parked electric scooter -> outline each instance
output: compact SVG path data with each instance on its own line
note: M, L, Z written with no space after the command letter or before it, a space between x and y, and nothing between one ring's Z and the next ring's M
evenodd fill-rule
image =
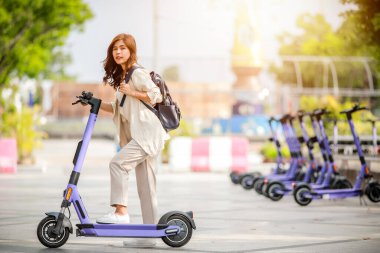
M280 175L271 175L264 177L259 177L254 180L254 187L255 191L259 194L266 194L266 186L265 182L269 180L286 181L297 180L297 175L300 175L301 168L304 161L302 155L300 147L300 141L303 141L303 138L297 138L291 124L291 120L294 118L290 115L284 115L280 120L285 138L287 144L289 148L291 157L290 166L286 174Z
M376 156L378 155L380 151L378 146L377 133L376 122L379 122L380 120L378 119L369 119L371 120L366 120L371 123L372 127L372 144L371 155Z
M371 178L370 170L366 163L363 152L360 145L360 140L355 130L354 124L352 118L352 114L358 111L363 110L368 110L367 108L356 105L351 109L340 112L346 115L358 154L361 165L361 168L357 177L356 178L355 184L352 188L348 189L313 189L307 185L303 185L297 186L294 191L294 198L297 203L302 206L306 206L311 203L312 199L332 199L352 197L362 196L364 192L372 202L380 202L380 185L377 181L372 180L368 182L364 191L361 188L363 182Z
M101 100L94 97L92 93L88 92L82 92L81 96L76 97L79 99L72 105L79 103L92 106L83 139L78 144L73 162L74 166L71 176L64 194L60 212L47 212L45 218L41 220L37 228L37 236L40 242L45 246L51 248L57 248L65 244L69 237L69 233L73 233L73 228L69 218L65 214L66 209L73 205L80 221L77 225L76 236L95 237L124 237L147 238L162 238L163 242L172 247L180 247L188 243L192 235L192 230L196 228L193 218L193 212L185 212L175 211L169 212L162 216L157 224L102 224L92 223L88 215L77 188L79 178L83 163L93 130L101 103Z
M322 116L329 113L324 109L317 109L309 115L312 122L313 127L317 132L316 125L319 129L319 138L317 134L317 136L319 143L320 149L323 150L324 156L324 160L329 159L325 163L325 167L321 170L323 171L315 184L308 184L314 189L341 189L352 188L351 182L345 177L339 174L334 158L333 153L330 147L330 143L327 135L325 131L324 124L322 118ZM299 187L305 183L293 183L294 188Z
M303 136L306 141L309 152L310 164L305 178L302 182L282 181L274 181L268 182L267 192L266 196L276 201L281 199L283 195L289 194L293 189L302 185L307 185L314 189L337 189L352 188L352 184L345 177L340 175L337 171L332 152L328 144L329 142L323 126L322 116L328 112L323 109L318 109L313 111L315 112L309 114L312 125L316 135L315 137L309 138L304 125L303 118L304 113L299 113L298 118L300 123L300 127L303 133ZM316 174L314 169L314 172L312 166L316 167L311 145L315 142L318 142L324 162L316 182L311 181L310 175Z
M307 170L302 181L302 182L306 183L315 182L318 175L318 166L314 158L313 152L314 144L319 140L315 136L310 138L307 133L303 118L307 114L303 111L298 111L297 115L300 125L301 130L303 135L303 141L306 145L308 150L309 161L309 165ZM294 182L293 180L287 181L274 180L270 181L268 180L264 180L264 184L266 185L266 191L264 195L270 198L271 200L276 201L280 200L283 196L288 194L293 191L293 186Z
M277 154L276 159L276 165L272 173L271 174L275 175L280 174L284 174L286 171L282 168L283 162L283 157L281 151L281 145L278 139L275 129L273 125L274 122L279 122L273 117L271 117L268 121L269 126L271 131L272 137L269 138L269 141L273 142L275 145ZM231 180L235 183L240 183L244 189L249 190L253 188L253 183L256 177L257 178L258 178L263 175L259 172L255 172L239 174L231 172L233 173L230 174Z

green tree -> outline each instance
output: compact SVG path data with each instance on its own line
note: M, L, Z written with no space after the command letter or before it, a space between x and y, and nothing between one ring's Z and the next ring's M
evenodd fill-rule
M9 84L10 80L15 77L19 77L42 78L46 77L51 78L53 74L62 73L63 66L67 61L67 56L62 53L60 49L64 44L71 30L76 29L81 29L85 21L93 16L88 6L80 0L37 0L33 1L25 0L0 0L0 89Z
M301 33L297 35L286 33L279 35L278 39L281 45L279 52L280 55L330 56L346 56L361 55L355 51L344 36L345 32L341 31L334 31L331 26L322 15L318 14L314 15L304 14L297 18L297 27L300 29ZM338 77L338 82L340 87L351 88L358 88L363 87L363 83L367 82L367 79L364 67L361 62L334 62ZM323 72L325 67L323 62L301 62L300 65L302 76L303 87L317 87L323 85ZM285 62L281 68L272 67L272 69L276 74L279 80L284 83L296 83L295 67L293 62ZM328 72L329 87L332 87L332 77L331 72Z
M357 7L343 13L344 21L338 32L338 33L343 39L347 41L349 51L353 52L357 55L371 56L374 60L371 65L374 71L374 84L377 89L380 89L380 14L380 0L342 0L342 3L347 4L353 4ZM380 115L380 98L371 98L371 107L378 116Z
M342 0L342 3L347 4L354 4L357 8L349 10L343 13L344 21L337 33L344 39L347 40L348 44L351 48L351 50L361 55L367 55L373 57L376 61L375 65L377 74L380 73L380 0Z
M315 15L305 14L300 16L297 20L297 25L302 32L298 35L293 35L286 32L278 37L281 46L279 51L280 55L308 55L331 56L363 56L372 58L371 67L374 73L375 87L380 88L379 82L377 81L380 77L380 1L356 0L341 0L343 4L352 4L354 7L341 14L344 20L341 26L335 32L332 28L326 21L322 15ZM335 62L338 75L339 84L343 87L350 88L361 88L369 84L368 83L363 63L349 63ZM306 87L313 87L321 84L323 66L319 63L302 63L301 66L303 82ZM294 66L289 61L280 69L273 68L277 74L278 79L286 83L295 83L295 79Z
M0 125L0 137L6 137L17 138L19 162L33 161L33 149L39 145L41 139L44 135L34 129L39 122L38 113L38 106L31 108L22 105L16 108L15 103L15 95L18 91L18 87L12 83L12 79L25 77L39 79L46 78L53 79L64 76L64 67L69 58L62 52L62 48L70 32L74 29L81 29L85 21L92 17L92 13L87 5L80 0L0 0Z

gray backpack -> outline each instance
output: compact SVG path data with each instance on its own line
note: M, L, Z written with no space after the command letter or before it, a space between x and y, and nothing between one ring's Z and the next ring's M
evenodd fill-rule
M143 104L157 116L161 123L163 127L167 132L178 128L180 123L181 115L180 109L178 105L173 100L169 92L169 90L165 82L160 75L152 71L150 74L151 79L157 86L160 90L162 97L162 102L158 103L153 107L145 103L144 101L140 100ZM135 69L143 68L139 66L133 66L127 73L125 78L125 82L128 83ZM121 108L123 106L126 95L124 95L120 103Z

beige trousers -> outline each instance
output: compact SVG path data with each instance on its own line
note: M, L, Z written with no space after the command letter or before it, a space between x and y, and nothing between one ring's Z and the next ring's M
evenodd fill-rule
M156 157L148 156L136 141L132 139L129 143L122 148L113 158L110 163L111 193L111 206L118 205L128 206L128 184L129 174L134 168L135 170L138 194L140 199L141 210L144 224L156 224L157 220L157 208L155 167Z

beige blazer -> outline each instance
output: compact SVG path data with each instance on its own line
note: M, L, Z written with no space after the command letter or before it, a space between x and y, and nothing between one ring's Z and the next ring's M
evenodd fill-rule
M116 91L114 101L111 102L113 109L113 121L116 126L117 132L119 136L119 143L121 148L133 139L136 141L149 156L157 156L164 147L165 141L170 137L165 131L156 115L152 112L139 100L133 97L129 96L126 97L123 107L120 107L120 102L123 96L122 92ZM153 82L151 79L148 71L144 69L136 69L133 73L129 83L132 88L139 91L147 92L150 99L150 103L153 107L157 103L162 101L162 96L158 87Z

